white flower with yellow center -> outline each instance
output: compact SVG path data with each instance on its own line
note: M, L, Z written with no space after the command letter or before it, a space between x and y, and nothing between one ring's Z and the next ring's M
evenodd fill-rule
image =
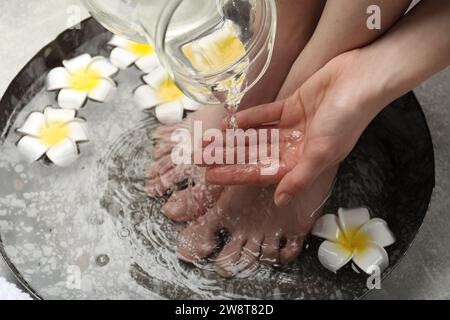
M110 54L110 59L113 64L121 69L126 69L134 63L139 69L146 73L148 73L154 70L160 65L156 54L154 48L151 44L139 43L131 41L116 35L110 40L109 44L115 47Z
M135 101L140 108L147 109L155 107L155 115L160 122L164 124L172 124L183 120L184 110L193 111L197 110L200 105L196 102L185 96L183 93L172 80L169 75L163 67L159 67L151 73L142 77L146 84L136 89L134 96Z
M23 126L16 131L24 136L18 141L17 146L21 153L31 162L35 161L46 155L46 157L56 165L61 166L67 166L77 159L79 154L77 143L88 141L87 129L85 120L76 117L76 110L71 110L48 107L42 112L34 112L29 115Z
M61 108L79 110L88 98L98 102L104 102L110 91L115 87L115 83L110 77L118 71L118 68L110 63L106 58L98 56L93 58L88 54L84 54L69 60L62 61L64 67L58 67L51 70L47 77L47 90L52 91L61 89L57 98L58 103Z
M318 256L322 265L330 271L335 272L352 260L359 268L370 275L376 267L382 272L389 264L389 260L387 252L384 248L391 245L395 242L395 238L385 221L378 218L370 219L369 211L365 208L345 209L339 208L337 216L332 214L327 214L318 219L312 231L313 235L326 239L321 245L319 249Z

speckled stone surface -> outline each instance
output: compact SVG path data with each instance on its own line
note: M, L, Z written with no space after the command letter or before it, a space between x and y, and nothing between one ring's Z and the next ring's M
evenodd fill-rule
M450 225L447 213L450 201L447 196L450 189L450 174L448 162L450 155L449 123L450 113L448 106L448 100L450 92L450 72L445 71L419 87L416 91L418 97L424 108L431 130L435 146L436 160L437 184L429 212L424 225L410 251L406 257L383 284L382 289L369 294L368 298L450 298L450 253L447 248L447 244L450 239L447 231ZM0 65L2 72L0 76L0 95L15 75L35 53L55 36L67 27L68 7L77 2L73 1L49 1L47 5L40 1L17 1L17 5L10 4L4 0L0 2L0 30L10 30L3 33L0 37L1 58ZM0 265L0 274L10 275L5 267ZM49 7L55 8L50 12L44 8ZM81 10L82 17L86 14Z

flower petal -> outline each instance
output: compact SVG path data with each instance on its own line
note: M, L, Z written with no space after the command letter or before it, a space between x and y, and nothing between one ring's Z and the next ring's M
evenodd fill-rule
M391 245L396 242L395 237L384 220L378 218L374 218L362 226L356 235L356 238L360 233L364 233L366 238L372 243L382 247L386 247Z
M30 163L42 157L48 149L48 146L42 143L40 139L33 137L28 136L24 136L19 140L17 145L18 149L27 159Z
M70 85L70 75L68 71L63 67L58 67L51 70L50 71L47 76L47 90L50 91L56 90L69 87Z
M69 165L75 161L78 157L78 149L75 142L68 138L65 138L62 142L57 145L52 147L48 150L46 154L49 159L56 165L64 167Z
M176 101L174 102L167 103L157 106L155 109L155 113L157 118L161 123L166 124L173 124L179 122L183 119L184 109L180 101Z
M86 100L87 96L87 91L81 91L73 89L67 88L69 89L62 89L58 95L58 103L61 108L79 110L83 105Z
M333 214L325 214L318 219L315 224L312 231L312 235L334 242L339 242L342 238L343 235L339 225L337 216Z
M68 124L70 132L70 137L73 141L78 142L84 142L89 141L87 125L85 121L81 119L77 119L73 121L72 121Z
M370 220L370 214L367 208L360 207L362 208L358 208L350 209L339 208L338 213L338 221L342 231L343 231L348 239L350 239L353 237L360 227Z
M75 73L79 71L79 70L87 67L88 66L92 59L90 55L88 54L83 54L81 55L68 60L65 60L62 62L65 68L71 73Z
M137 59L135 62L136 66L141 70L146 73L149 73L159 67L160 67L160 64L156 54L150 54L152 55L147 55Z
M168 72L162 67L159 67L150 73L144 76L143 75L143 80L154 89L157 90L161 84L161 83L165 81L169 76Z
M346 250L340 245L330 241L325 240L320 246L318 252L318 256L319 260L324 267L329 270L333 272L337 271L345 265L352 259L353 255L351 251Z
M110 59L113 65L114 65L121 69L125 69L127 68L138 59L137 55L123 48L118 47L114 49L113 49L110 55Z
M74 119L76 114L76 111L71 109L63 109L50 107L46 107L44 111L45 120L47 124L53 122L68 122Z
M98 57L94 57L91 62L89 68L91 68L96 71L103 77L109 77L113 75L118 72L118 68L107 60L106 58L99 56Z
M44 127L45 123L45 117L43 113L39 112L32 112L27 118L22 126L23 127L18 128L17 131L18 132L22 134L27 135L38 136L40 132L40 130Z
M184 96L181 100L182 103L185 110L191 111L195 111L199 109L201 105L201 104L193 100L188 97Z
M144 85L137 88L134 94L134 99L136 103L140 108L144 109L154 107L162 102L157 93L157 92L147 85Z
M109 40L108 44L117 47L126 48L129 46L130 42L130 41L125 38L115 35L114 35L110 41Z
M367 274L371 274L375 267L379 268L381 272L389 265L389 260L388 255L385 249L379 246L374 244L370 244L363 250L357 250L354 255L353 260L356 265Z
M89 98L99 102L104 102L106 99L111 90L115 87L113 82L106 79L101 79L97 85L92 89L89 92L88 96Z

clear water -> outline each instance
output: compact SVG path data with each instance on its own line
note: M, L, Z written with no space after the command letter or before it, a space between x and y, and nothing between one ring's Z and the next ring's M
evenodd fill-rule
M284 273L262 266L254 274L243 274L233 279L225 281L215 273L213 263L207 262L193 266L179 261L175 251L177 239L183 225L172 223L161 213L160 209L166 198L148 198L145 186L145 170L152 161L153 140L151 133L158 124L151 112L146 113L136 108L132 100L132 90L141 84L138 70L131 69L121 72L117 78L119 87L104 104L90 102L80 111L79 116L88 119L91 142L80 145L81 158L69 168L59 168L39 161L30 165L22 161L15 145L20 136L13 131L21 125L31 111L40 110L54 101L54 94L42 89L18 115L2 147L0 154L0 218L1 239L7 257L32 288L45 299L144 299L187 298L191 299L260 297L281 295L281 291L275 285L279 281L285 285L290 282L294 288L297 277L295 273ZM267 283L272 283L272 289L266 289Z
M176 73L175 78L182 89L189 95L202 102L213 104L224 104L227 108L233 117L246 90L246 75L250 61L246 58L234 65L230 65L226 72L217 72L213 75L207 74L203 74L192 65L183 52L183 47L187 46L200 40L224 28L225 24L230 23L230 20L222 18L216 21L212 26L206 25L202 28L198 29L194 29L186 27L189 31L183 33L179 36L172 39L166 43L166 48L169 54L171 66L172 64ZM241 42L246 46L246 42L243 30L246 26L235 24L239 30L238 35ZM181 74L190 76L179 76ZM230 123L230 126L235 126Z

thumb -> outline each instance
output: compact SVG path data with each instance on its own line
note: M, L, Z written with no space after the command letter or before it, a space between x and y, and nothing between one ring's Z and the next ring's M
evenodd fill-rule
M328 156L324 151L313 155L309 155L304 157L299 164L298 164L288 173L282 178L275 192L275 202L278 207L287 207L294 196L301 191L309 187L329 165Z

